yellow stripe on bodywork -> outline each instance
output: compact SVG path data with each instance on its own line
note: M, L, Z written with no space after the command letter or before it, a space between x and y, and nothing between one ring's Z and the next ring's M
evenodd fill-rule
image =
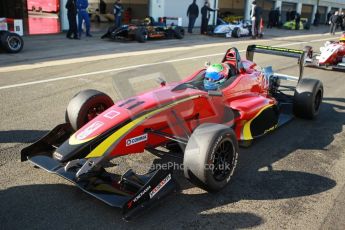
M76 133L75 133L70 137L69 142L69 144L72 145L77 145L88 142L97 137L97 136L92 137L92 138L81 140L77 139L76 137Z
M199 97L199 94L198 96L194 96L190 97L174 102L163 107L152 111L135 119L119 129L106 139L94 149L91 153L86 156L86 158L91 158L100 157L110 148L112 144L119 140L122 137L128 133L131 129L135 127L147 119L177 104Z
M265 106L253 117L253 118L245 123L243 129L243 140L251 140L253 139L250 129L251 122L257 117L265 110L268 108L273 106L275 104L270 104Z

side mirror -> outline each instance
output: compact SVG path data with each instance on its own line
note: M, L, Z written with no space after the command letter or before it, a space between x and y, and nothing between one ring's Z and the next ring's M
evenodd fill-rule
M159 77L160 78L156 79L156 82L160 84L161 88L162 87L166 86L166 82L163 78Z
M239 71L240 74L245 74L246 72L247 71L243 68L240 68Z
M211 64L211 62L210 61L206 61L204 65L207 69Z
M223 96L222 91L210 90L208 92L209 97L210 96L216 96L220 97Z

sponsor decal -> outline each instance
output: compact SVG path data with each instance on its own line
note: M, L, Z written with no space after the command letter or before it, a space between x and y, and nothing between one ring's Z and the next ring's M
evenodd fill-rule
M169 175L163 179L150 193L150 195L149 193L150 199L156 195L171 179L171 174L167 174Z
M113 119L119 115L120 115L120 112L119 112L115 110L111 110L109 111L105 114L103 115L104 117L109 119Z
M99 121L95 121L97 122L94 122L79 133L76 137L76 139L81 140L85 139L86 138L91 134L102 126L104 125L104 123Z
M140 193L131 201L136 202L144 195L144 194L148 192L149 189L150 191L151 187L152 186L149 186L147 187Z
M254 47L268 50L279 51L285 52L296 53L301 54L304 52L301 50L291 49L285 48L273 47L267 46L257 45Z
M148 139L148 135L146 134L145 134L135 137L126 140L126 146L130 146L138 143L146 141Z
M56 159L61 160L63 157L60 153L56 152L53 153L53 154Z
M270 128L264 131L264 135L265 134L269 132L272 131L277 128L278 125L275 125Z

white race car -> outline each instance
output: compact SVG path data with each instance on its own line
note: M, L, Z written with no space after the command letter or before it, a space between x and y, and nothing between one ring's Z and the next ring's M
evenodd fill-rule
M340 42L331 41L327 41L322 48L321 46L320 49L320 53L315 53L313 52L313 48L310 46L306 46L305 49L307 56L305 60L305 66L330 69L335 70L341 71L345 71L345 32L341 37L339 41Z
M251 36L252 32L251 33L251 28L252 26L251 21L247 20L243 20L235 21L231 23L228 23L223 20L219 18L217 20L217 26L212 28L209 32L210 35L219 35L224 36L228 38L233 37L238 38L244 36Z

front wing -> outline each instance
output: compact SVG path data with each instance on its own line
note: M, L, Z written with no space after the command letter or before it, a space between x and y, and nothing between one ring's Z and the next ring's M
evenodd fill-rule
M65 139L70 136L70 129L68 124L59 124L45 136L39 140L21 151L21 160L24 161L28 160L36 166L56 175L60 176L65 179L74 184L83 191L113 207L122 209L124 219L128 220L140 214L145 209L150 207L169 194L178 190L178 184L172 176L172 170L158 169L147 173L143 175L137 175L132 170L128 170L125 174L121 175L112 174L104 170L87 175L87 177L76 177L77 173L83 164L75 164L71 161L67 163L63 163L53 158L54 151L61 143Z

